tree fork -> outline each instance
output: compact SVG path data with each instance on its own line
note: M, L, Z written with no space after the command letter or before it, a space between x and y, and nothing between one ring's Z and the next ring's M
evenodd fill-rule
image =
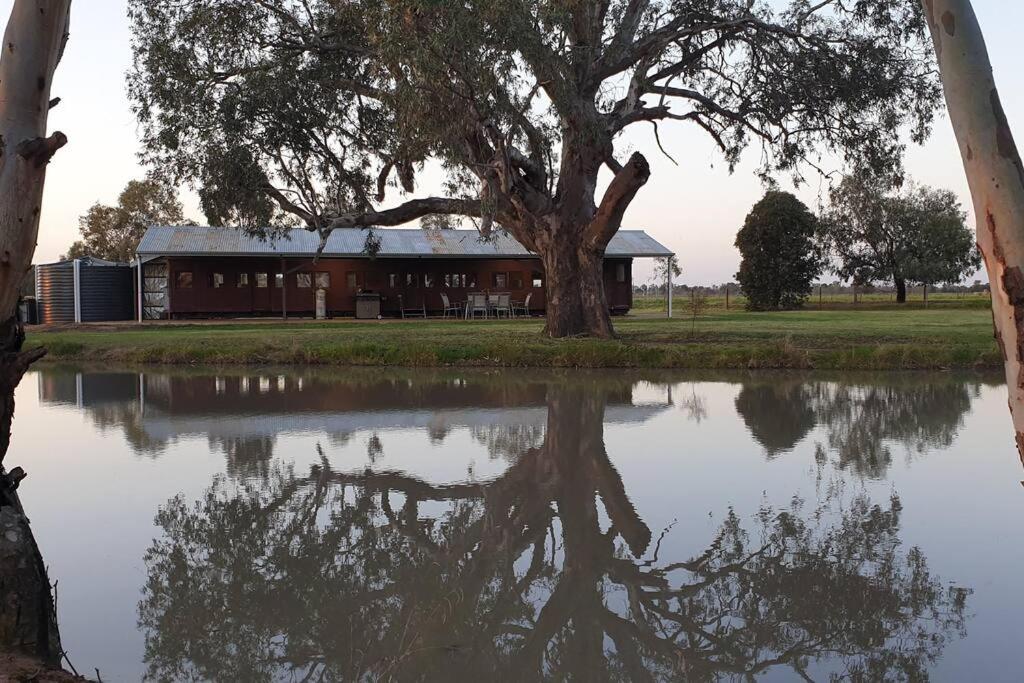
M978 243L990 278L995 335L1003 355L1009 391L1009 406L1015 430L1018 450L1024 463L1024 167L1000 100L984 38L970 0L922 0L935 47L949 114L958 142L973 200L976 215Z

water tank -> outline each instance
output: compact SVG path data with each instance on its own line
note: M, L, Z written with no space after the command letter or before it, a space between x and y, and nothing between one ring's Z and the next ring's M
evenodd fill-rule
M131 266L87 257L77 260L35 266L38 316L41 324L130 320L134 318L134 302L133 271Z

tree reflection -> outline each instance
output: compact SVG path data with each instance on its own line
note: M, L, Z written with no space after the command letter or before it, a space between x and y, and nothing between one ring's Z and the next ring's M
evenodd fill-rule
M950 639L963 633L966 590L945 588L930 572L919 550L900 550L900 500L878 506L859 496L833 514L797 501L784 510L763 509L750 532L732 511L702 554L689 559L660 559L660 546L632 504L603 444L605 395L591 386L551 385L547 399L548 415L543 441L514 458L505 473L492 481L436 485L396 472L336 472L324 460L304 476L278 466L267 479L239 485L220 478L194 506L176 497L156 517L163 532L146 554L148 578L139 607L149 678L156 680L488 680L645 680L749 678L780 666L805 679L816 673L863 680L922 679Z
M744 382L735 402L737 412L741 416L754 439L765 448L769 459L791 450L809 434L817 423L807 384L799 379L763 382L757 381Z
M931 374L921 377L905 375L873 375L860 380L813 381L803 376L785 376L745 381L736 400L736 408L752 435L771 458L792 449L809 435L816 425L821 425L829 452L833 454L839 467L871 479L885 478L893 461L893 446L899 446L910 457L932 449L947 448L953 443L979 391L979 385L957 377L947 377ZM826 453L823 445L818 453Z

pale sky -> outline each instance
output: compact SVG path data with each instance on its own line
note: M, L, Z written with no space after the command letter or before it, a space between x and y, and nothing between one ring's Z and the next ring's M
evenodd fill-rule
M126 5L123 0L74 0L70 41L55 79L53 94L63 100L50 116L50 130L62 130L71 140L49 166L36 262L54 261L77 237L78 217L97 201L112 205L128 180L144 177L145 171L137 161L137 127L125 95L125 72L131 61ZM686 123L661 127L664 147L680 164L676 166L658 152L648 126L639 126L617 147L621 158L627 148L643 151L651 163L652 175L626 214L623 228L645 230L679 255L683 283L712 284L731 280L740 260L732 243L745 215L765 191L753 172L757 160L752 155L731 176L712 142L700 129ZM973 0L985 34L1007 115L1020 143L1024 145L1024 73L1020 37L1024 24L1024 2L1009 0ZM936 123L932 137L923 147L911 146L906 163L910 176L920 183L952 189L960 195L966 209L970 210L970 197L950 123L944 117ZM808 173L811 184L796 192L814 209L820 187L815 177ZM183 193L187 216L204 221L193 194ZM649 276L650 265L637 263L636 280L639 284ZM14 0L0 0L0 20L5 22Z

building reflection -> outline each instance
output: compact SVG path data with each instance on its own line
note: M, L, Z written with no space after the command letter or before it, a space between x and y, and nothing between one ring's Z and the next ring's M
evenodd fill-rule
M53 367L38 372L41 403L74 406L86 412L101 429L119 429L136 452L156 457L178 440L199 437L226 457L228 474L241 477L266 475L279 437L288 434L324 434L333 445L345 445L356 433L369 432L368 457L371 462L383 456L381 433L391 430L423 430L432 445L442 445L455 430L466 430L496 458L516 457L543 437L547 416L546 399L550 386L562 379L557 373L522 372L511 378L507 373L459 373L427 370L411 372L377 370L321 371L314 375L280 374L275 372L220 374L193 372L84 373L74 368ZM606 420L612 423L640 423L668 409L671 404L670 390L663 388L664 397L654 402L634 402L637 378L585 374L576 378L586 386L598 386L607 403Z
M154 680L687 680L752 679L769 671L801 679L922 680L950 641L964 634L967 589L949 586L930 572L922 552L901 546L900 499L873 502L863 495L806 509L797 501L787 509L765 511L748 527L732 511L695 557L669 557L635 506L605 446L604 427L624 399L622 385L585 381L542 385L543 432L500 443L514 453L505 471L492 480L437 484L395 471L336 472L325 459L304 474L273 466L265 478L236 483L219 477L198 502L175 497L157 513L160 533L144 557L148 577L139 606L139 622L145 636L148 677Z

